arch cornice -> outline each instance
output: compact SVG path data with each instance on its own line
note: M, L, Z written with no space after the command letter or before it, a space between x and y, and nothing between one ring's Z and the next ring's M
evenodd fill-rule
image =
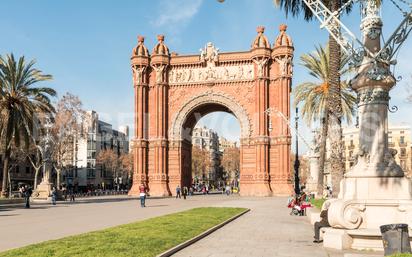
M199 107L206 104L218 104L223 106L229 109L238 120L240 124L241 134L241 139L250 138L252 133L251 121L247 112L245 108L233 97L229 95L222 92L208 90L192 97L183 104L177 113L173 116L171 126L169 130L169 140L182 140L183 126L186 121L191 113Z

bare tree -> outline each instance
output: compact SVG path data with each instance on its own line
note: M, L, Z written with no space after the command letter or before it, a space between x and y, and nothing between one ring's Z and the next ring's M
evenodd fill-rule
M208 172L210 169L211 165L211 161L210 152L201 148L197 146L193 146L192 151L192 172L194 175L194 177L201 178L205 177Z
M231 147L225 149L222 156L221 165L223 167L224 171L227 175L227 180L232 181L235 177L237 172L239 172L240 168L240 149L237 147Z
M122 175L126 177L127 179L128 185L131 185L132 183L131 179L133 178L133 168L134 162L133 153L133 149L132 152L127 153L120 156L121 169L123 173Z
M76 150L75 149L76 142L81 138L85 136L85 131L83 131L83 123L85 116L85 112L82 108L82 102L78 97L67 92L58 102L56 108L56 113L52 130L54 140L53 151L53 164L57 174L57 179L56 184L58 189L60 186L60 182L61 172L68 166L72 166L75 159Z
M122 163L120 157L111 149L107 149L109 150L103 150L99 152L96 158L96 162L101 165L102 165L105 170L109 170L112 174L113 178L114 181L118 179L121 171ZM117 187L118 190L119 188L119 181L116 181Z

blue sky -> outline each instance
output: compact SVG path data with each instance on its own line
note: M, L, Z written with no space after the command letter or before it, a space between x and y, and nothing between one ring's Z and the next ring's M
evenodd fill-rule
M164 34L166 43L171 50L181 54L196 53L207 42L212 41L222 52L248 50L256 34L256 26L261 25L266 27L265 33L272 44L278 33L278 26L282 23L288 24L288 34L292 36L295 46L294 85L311 79L307 73L299 64L299 55L312 51L315 45L324 44L327 39L327 31L319 29L318 21L306 22L299 18L285 17L284 12L276 8L271 0L227 0L221 5L215 0L124 0L120 1L108 0L67 0L63 1L43 0L2 0L0 4L2 12L0 19L2 26L0 45L0 55L12 52L17 55L24 55L30 59L36 59L39 68L55 77L51 84L61 95L68 91L80 97L86 109L93 109L99 112L103 120L113 123L116 127L125 123L131 124L133 119L133 91L130 64L130 55L138 34L144 35L146 39L145 43L151 50L155 43L157 34ZM392 104L397 105L400 110L390 116L391 122L411 124L412 105L404 103L411 75L409 62L412 58L412 38L402 48L398 59L397 74L404 78L392 92ZM235 139L239 136L239 126L234 118L213 114L201 120L203 124L209 125L228 138ZM383 16L385 37L401 22L399 12L385 0ZM359 34L359 7L357 4L349 17L344 17L344 21L351 30ZM306 137L310 136L310 129L302 124L302 134ZM226 122L215 122L222 119Z

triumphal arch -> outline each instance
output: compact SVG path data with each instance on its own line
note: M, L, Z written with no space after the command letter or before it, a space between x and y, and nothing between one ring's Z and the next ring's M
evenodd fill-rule
M147 185L152 196L165 196L173 194L177 185L191 185L191 135L193 127L200 118L212 112L221 111L231 113L238 119L241 131L240 146L240 195L266 196L290 194L292 190L290 178L290 132L284 119L275 113L281 112L286 118L290 117L290 98L292 71L293 46L290 38L286 33L286 25L280 25L280 31L272 46L264 33L264 27L257 27L257 35L248 51L223 53L211 43L207 43L196 55L180 55L169 50L162 35L158 35L158 42L151 53L144 44L144 39L141 35L131 57L135 100L135 137L133 142L134 154L134 166L133 187L128 194L137 195L140 183ZM265 112L268 108L276 111L270 114Z

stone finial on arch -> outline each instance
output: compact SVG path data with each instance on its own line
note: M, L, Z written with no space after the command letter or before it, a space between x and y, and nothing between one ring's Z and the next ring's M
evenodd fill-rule
M182 140L183 126L187 119L190 114L196 109L200 106L207 104L218 104L223 106L229 109L238 120L240 124L241 134L241 139L248 138L252 136L252 130L251 121L247 112L238 102L235 98L222 92L214 92L209 91L198 94L192 97L184 103L177 113L172 117L172 121L171 126L169 130L169 139L174 140Z

